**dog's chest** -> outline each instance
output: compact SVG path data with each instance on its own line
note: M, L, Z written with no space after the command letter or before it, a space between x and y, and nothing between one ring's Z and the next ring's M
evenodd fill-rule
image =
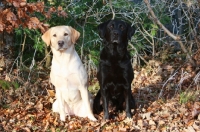
M114 83L123 81L124 76L123 78L124 69L125 68L123 68L116 64L117 65L111 65L107 67L107 73L106 74L108 75L106 75L112 83L113 81Z
M65 78L69 76L70 74L75 73L76 73L79 65L78 64L76 59L70 60L63 57L61 60L59 57L59 61L53 59L52 61L51 72L56 76L62 77Z
M51 66L51 73L52 71L55 76L59 76L65 78L69 76L70 72L71 72L69 68L63 65L59 65L55 64Z

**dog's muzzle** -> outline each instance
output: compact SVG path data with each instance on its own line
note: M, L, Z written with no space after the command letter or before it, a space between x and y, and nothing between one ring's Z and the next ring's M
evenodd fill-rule
M111 42L117 44L119 43L119 32L117 31L113 31L111 39Z
M61 51L66 50L66 47L64 45L64 41L63 40L59 40L58 43L58 50Z
M59 48L62 48L64 44L64 41L60 40L59 39L58 44Z
M63 51L67 49L67 48L64 44L66 43L62 40L60 40L56 43L58 44L58 49L56 50Z

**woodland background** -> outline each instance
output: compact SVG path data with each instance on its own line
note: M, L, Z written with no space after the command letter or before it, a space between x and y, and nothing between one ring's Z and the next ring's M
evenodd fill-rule
M66 131L160 131L166 132L171 131L180 131L191 132L200 131L200 98L199 94L200 72L199 68L200 64L200 0L118 0L114 1L108 0L43 0L39 1L35 0L1 0L0 3L0 131L26 132L39 131L55 132ZM49 74L52 54L50 50L41 39L41 35L50 27L58 25L69 25L73 27L81 33L79 40L76 45L76 49L88 73L89 81L89 90L94 96L99 88L99 86L96 76L100 52L103 46L96 27L101 23L112 18L124 20L136 28L136 32L129 43L128 49L132 57L132 64L134 68L135 77L132 83L132 91L137 103L137 111L132 111L135 113L132 119L126 119L124 112L114 112L110 108L111 117L110 121L102 121L103 114L95 115L99 120L96 122L92 122L85 118L73 117L65 122L60 122L58 114L52 112L51 107L55 97L55 93L54 89L49 82Z

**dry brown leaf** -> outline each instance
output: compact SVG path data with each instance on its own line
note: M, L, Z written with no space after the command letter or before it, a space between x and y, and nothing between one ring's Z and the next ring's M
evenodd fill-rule
M151 127L151 130L155 130L156 128L155 124L154 126L153 124Z
M119 130L121 132L127 132L127 128L124 128L120 127Z
M55 93L54 90L47 90L49 96L51 97L55 97Z
M195 110L196 109L200 109L200 102L195 102L194 105Z
M132 118L128 118L128 117L124 120L122 121L127 124L128 122L128 124L133 122L133 119Z
M31 132L31 130L27 127L23 128L23 130L25 130L27 132Z
M165 123L165 121L161 120L159 120L159 125L164 125Z
M200 121L195 121L193 125L192 126L196 131L200 131Z
M43 103L42 105L41 100L39 100L35 106L35 108L39 111L41 111L43 108Z
M171 115L167 110L165 111L161 114L162 119L163 118L167 118Z
M21 2L20 5L20 7L23 7L27 5L27 3L25 2Z
M163 69L165 69L169 70L173 68L173 66L169 65L165 65L164 64Z
M194 120L190 120L186 125L188 126L192 126L194 124Z
M56 125L57 127L58 123L57 117L56 117L53 123L55 127Z
M186 130L186 132L196 132L192 126L189 126Z
M149 125L156 125L154 121L153 120L149 120Z
M55 128L53 127L51 127L51 132L56 132Z
M151 117L151 112L146 112L148 113L145 113L141 115L143 119L151 120L149 119L151 119L150 115Z
M137 123L137 124L141 129L143 126L143 120L138 120Z
M193 108L192 112L192 116L193 118L197 117L200 113L200 110L198 110L195 108Z
M10 77L6 74L5 80L7 81L11 81Z

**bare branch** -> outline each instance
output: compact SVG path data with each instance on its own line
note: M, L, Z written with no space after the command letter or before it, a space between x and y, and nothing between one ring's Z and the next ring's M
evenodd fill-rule
M156 16L150 5L151 4L147 1L149 0L144 0L144 1L147 6L152 17L154 22L158 25L160 26L158 27L160 27L171 37L176 41L178 42L181 47L181 48L183 51L185 53L192 64L195 65L195 64L188 52L181 40L181 37L179 35L175 35L168 30L159 20Z
M116 18L115 17L115 13L112 6L112 0L109 0L109 5L112 11L113 16L112 19Z

